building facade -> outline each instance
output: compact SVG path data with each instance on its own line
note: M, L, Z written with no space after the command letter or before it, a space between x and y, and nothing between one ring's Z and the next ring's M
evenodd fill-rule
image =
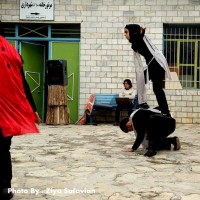
M78 102L78 116L81 116L83 112L90 94L103 93L119 93L123 87L123 80L127 78L131 79L133 83L133 87L136 88L135 79L135 69L133 61L133 52L130 44L124 37L123 31L126 24L131 23L137 23L147 27L146 32L154 44L168 56L167 44L173 44L169 49L170 51L175 50L177 53L169 55L176 55L175 64L170 65L173 79L172 81L167 81L167 85L165 90L170 109L174 115L178 123L200 123L200 91L198 86L199 82L199 68L200 66L198 58L200 48L198 39L200 20L200 0L54 0L53 20L48 21L24 20L20 20L20 0L0 0L0 21L7 23L30 23L73 24L80 24L80 33L79 50L78 63L77 94L76 98ZM191 40L195 45L183 47L183 49L179 48L186 39L188 43L188 36L183 42L180 36L176 39L178 43L174 43L174 38L163 37L169 35L166 27L172 27L172 36L175 34L180 35L182 34L186 36L186 32L180 34L173 32L181 26L186 26L185 30L191 26L193 31L197 36ZM187 52L187 58L191 58L190 53L194 58L194 63L189 63L188 59L185 61L190 70L180 74L175 70L180 67L176 65L181 63L181 67L187 66L179 61L183 56L182 50ZM147 87L148 91L148 102L150 106L157 106L157 102L154 95L150 83ZM197 84L193 84L188 87L181 82L180 77L187 81L188 80L192 82L195 80ZM73 116L73 109L69 111ZM191 69L197 71L191 73ZM193 52L191 49L197 49ZM187 75L191 75L189 79Z

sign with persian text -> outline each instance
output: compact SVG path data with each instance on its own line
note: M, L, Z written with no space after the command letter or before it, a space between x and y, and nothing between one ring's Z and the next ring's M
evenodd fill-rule
M20 19L23 20L53 20L54 18L54 0L20 0Z

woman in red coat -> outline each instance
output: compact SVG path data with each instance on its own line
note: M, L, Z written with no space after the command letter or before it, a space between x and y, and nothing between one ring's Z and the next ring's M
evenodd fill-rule
M11 140L13 136L21 135L31 133L39 133L38 129L35 124L40 122L40 119L37 113L36 107L31 94L30 89L25 79L23 72L22 64L22 59L15 48L5 39L1 21L0 24L0 163L0 199L12 199L13 194L8 192L8 188L11 188L12 172L12 168L11 157L10 152Z

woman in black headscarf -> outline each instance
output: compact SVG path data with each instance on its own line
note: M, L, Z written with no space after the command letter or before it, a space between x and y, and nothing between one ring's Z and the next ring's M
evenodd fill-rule
M153 84L153 90L157 100L159 108L164 115L170 115L168 106L165 94L163 89L164 87L165 73L170 79L170 74L167 62L165 58L161 52L157 49L145 35L145 27L141 27L140 25L136 24L127 24L124 29L124 34L127 40L132 44L131 48L133 49L134 53L134 60L136 67L137 89L138 95L139 107L144 108L149 108L146 97L145 85L150 79ZM143 66L140 55L144 56L146 63L146 71Z

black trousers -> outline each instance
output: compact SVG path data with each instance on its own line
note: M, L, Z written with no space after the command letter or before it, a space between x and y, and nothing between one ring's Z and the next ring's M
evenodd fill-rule
M0 189L7 188L11 188L12 172L12 165L10 151L11 141L12 137L3 137L1 130L0 131Z
M127 109L128 111L128 115L130 116L133 111L133 105L131 102L130 104L122 105L118 104L116 108L115 115L115 121L118 122L119 122L120 114L120 113L123 109Z
M152 82L153 90L155 95L160 109L162 113L168 114L169 112L169 110L165 93L163 89L165 85L165 81L164 83L165 77L165 70L160 66L158 62L154 59L150 64L148 67L149 73L149 78Z
M172 137L168 137L166 138L155 140L149 140L149 144L148 149L151 149L156 151L163 150L170 150L171 148L172 141Z
M149 142L149 149L158 150L171 150L172 138L167 136L174 132L176 124L175 119L174 119L170 117L164 117L160 114L155 113L149 110L145 110L140 110L134 115L133 120L134 127L137 133L137 137L135 142L133 146L133 149L137 149L141 143L144 138L145 133L147 133L147 139Z

